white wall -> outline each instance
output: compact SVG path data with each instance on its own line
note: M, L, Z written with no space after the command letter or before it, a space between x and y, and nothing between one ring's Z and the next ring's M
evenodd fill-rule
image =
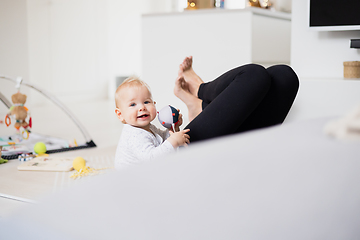
M50 9L48 0L27 0L27 22L28 42L27 42L29 50L29 66L30 76L24 80L50 92L54 92L52 81L51 66L52 66L51 57L51 34ZM31 98L31 104L38 104L42 103L43 99L41 95L32 93Z
M104 98L106 95L106 73L105 69L106 65L106 1L98 0L28 0L27 4L28 12L29 45L30 55L30 70L31 72L30 81L44 88L64 101L80 101ZM43 99L39 97L39 102Z
M42 88L53 94L62 100L76 101L105 98L107 94L106 63L106 1L98 0L17 0L13 1L7 0L0 0L0 23L2 35L0 42L1 53L0 58L1 74L15 77L22 76L24 80ZM35 91L29 91L27 105L41 104L45 102L43 97ZM13 84L5 91L9 96L16 91ZM3 84L0 89L3 93ZM28 88L23 87L22 91Z
M177 9L177 0L134 0L130 1L108 0L107 13L108 38L107 42L108 56L108 78L109 84L108 95L112 99L115 91L115 78L118 76L141 75L142 71L141 37L141 15L145 13L160 12L168 12Z
M292 35L291 58L291 64L302 78L343 78L343 61L349 61L360 60L360 50L352 49L349 46L349 40L352 38L360 38L360 31L348 31L326 32L317 32L309 29L307 25L307 14L308 0L293 0L292 5Z
M21 76L26 80L52 93L61 100L66 102L95 100L108 98L108 85L117 76L136 74L141 75L141 43L140 24L141 14L145 13L170 11L177 8L177 0L134 0L130 1L122 0L0 0L0 28L1 32L0 45L0 75ZM44 97L33 91L28 95L34 105L44 103ZM15 90L9 81L5 85L2 80L0 84L1 92L13 93ZM9 85L10 90L4 90Z
M29 78L29 62L28 47L27 40L28 42L27 29L27 17L26 0L1 0L0 5L0 75L3 75L13 77L21 76L24 78ZM9 98L16 90L11 82L7 80L0 79L0 91ZM4 105L0 101L0 112L7 111Z

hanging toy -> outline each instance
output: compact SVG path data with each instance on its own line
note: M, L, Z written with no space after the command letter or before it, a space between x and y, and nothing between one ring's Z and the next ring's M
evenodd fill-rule
M20 132L20 128L22 128L25 130L21 133L24 139L28 139L30 131L30 129L32 125L31 117L29 115L29 123L27 123L26 119L28 116L28 110L24 105L26 101L27 97L26 95L19 92L16 92L18 93L12 95L12 101L14 105L10 108L10 112L6 115L5 122L7 126L11 125L11 117L14 117L16 122L15 121L14 127L18 130L16 131Z
M168 105L160 110L159 112L158 110L158 119L159 121L164 127L174 131L174 126L179 120L179 111L170 105Z

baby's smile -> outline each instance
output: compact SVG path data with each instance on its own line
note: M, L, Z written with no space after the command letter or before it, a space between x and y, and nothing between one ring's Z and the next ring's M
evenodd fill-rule
M150 116L149 115L149 114L143 114L137 117L137 118L141 119L145 119Z

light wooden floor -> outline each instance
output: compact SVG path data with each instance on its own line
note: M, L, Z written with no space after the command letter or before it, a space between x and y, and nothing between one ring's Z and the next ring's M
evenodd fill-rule
M74 180L69 176L74 172L46 172L24 171L18 171L17 166L21 163L16 159L0 165L0 218L5 218L25 205L35 203L44 196L61 190L74 184L78 183L94 176L90 176ZM116 147L122 128L122 123L116 117L114 113L114 102L110 100L65 104L69 109L83 125L97 146L98 147L53 154L50 156L83 157L87 160L87 166L95 168L112 167L113 163ZM68 117L57 106L46 104L42 106L34 106L30 109L33 122L33 126L32 131L38 133L66 139L73 143L74 139L79 143L85 142L81 133ZM11 134L15 131L13 127L6 127L5 124L0 124L0 129L1 135L7 134ZM114 170L109 168L101 171L102 175Z

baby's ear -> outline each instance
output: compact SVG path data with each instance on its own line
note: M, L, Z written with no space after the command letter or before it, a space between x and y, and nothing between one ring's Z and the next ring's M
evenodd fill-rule
M121 112L119 108L115 108L115 113L119 120L120 119L122 121L124 121L124 117L123 119Z

